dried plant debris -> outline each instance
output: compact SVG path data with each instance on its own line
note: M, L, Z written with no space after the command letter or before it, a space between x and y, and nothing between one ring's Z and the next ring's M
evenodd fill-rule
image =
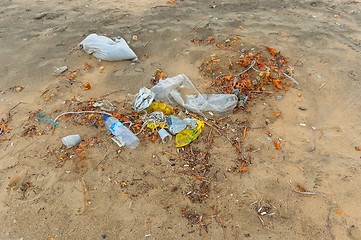
M275 215L276 211L275 213L276 207L271 203L270 199L266 198L268 199L261 198L260 200L255 202L251 204L252 208L257 212L259 220L261 221L263 227L264 225L264 221L262 218L262 217L267 216L271 216Z
M158 68L154 74L151 79L151 83L154 85L155 85L161 80L163 80L167 78L167 75L166 74L162 69Z
M198 213L196 210L193 210L188 207L183 207L185 208L181 208L181 211L182 217L186 218L188 220L188 224L192 227L198 226L199 228L199 235L202 235L202 231L205 231L203 232L208 233L208 224L205 223L206 216L203 214ZM195 231L195 230L188 232L191 233Z
M281 90L290 86L289 81L285 80L290 80L297 84L299 83L293 77L294 67L288 65L288 61L281 53L273 48L266 47L262 47L258 50L254 48L247 49L242 47L238 42L239 38L235 37L233 38L227 38L222 42L216 42L215 45L223 50L210 55L210 59L203 61L199 68L202 75L211 79L211 89L217 93L233 93L239 96L240 100L248 99L252 99L255 93L270 93L272 89ZM212 38L208 37L207 43L212 43Z
M202 180L200 183L194 182L191 185L191 190L187 192L187 195L189 199L192 203L198 202L201 203L205 201L205 200L209 198L209 193L210 189L209 182L206 180Z

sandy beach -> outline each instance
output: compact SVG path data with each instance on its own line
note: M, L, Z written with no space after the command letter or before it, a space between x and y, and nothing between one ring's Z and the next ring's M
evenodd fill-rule
M78 0L44 1L4 0L0 2L0 73L0 116L2 131L0 138L0 239L258 239L361 239L361 209L357 208L361 197L361 72L360 67L361 45L361 1L346 0L292 1L261 0L245 1L154 0L126 1ZM202 93L215 93L215 89L203 63L218 56L231 69L232 57L238 57L243 51L271 53L274 48L287 59L287 67L294 69L292 76L299 84L285 77L280 90L275 83L265 86L266 92L254 91L245 106L218 120L202 119L207 123L199 137L187 147L177 149L173 140L164 144L159 140L144 136L136 150L120 148L110 140L111 135L102 123L100 114L78 114L62 116L57 121L57 129L51 121L62 113L87 109L97 99L106 99L117 108L113 113L132 121L136 116L132 109L135 94L143 87L152 88L152 77L159 68L169 77L185 74ZM101 61L79 49L78 44L91 33L113 38L122 37L138 56L139 61ZM78 133L84 141L77 147L68 149L62 145L61 137ZM54 74L54 67L68 67L64 73Z

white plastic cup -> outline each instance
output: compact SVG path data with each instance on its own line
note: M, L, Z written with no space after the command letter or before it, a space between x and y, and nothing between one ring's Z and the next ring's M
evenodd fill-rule
M172 135L169 134L166 130L162 128L162 129L159 130L158 133L161 138L163 143L167 143L166 142L171 140L172 139Z
M68 149L73 147L79 144L82 140L80 136L81 135L69 135L67 136L62 138L62 141L63 143Z

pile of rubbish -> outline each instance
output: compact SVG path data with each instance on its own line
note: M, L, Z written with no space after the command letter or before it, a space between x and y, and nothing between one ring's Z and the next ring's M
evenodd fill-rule
M88 101L84 107L79 108L79 103L77 111L64 113L55 118L51 123L56 124L57 120L62 116L71 114L86 113L92 114L99 113L104 115L104 119L99 119L94 117L92 125L99 126L103 123L114 136L112 139L119 147L125 146L135 150L140 141L137 136L147 128L152 134L157 133L163 143L170 141L175 135L175 143L176 147L183 147L189 144L199 137L204 127L204 121L197 118L197 114L205 118L208 116L216 118L227 114L231 114L233 110L237 105L238 99L236 95L232 94L201 94L187 77L183 74L160 81L150 89L144 87L140 89L135 100L133 105L134 115L131 122L128 118L118 113L114 113L116 107L105 99L96 99ZM68 147L75 146L74 141L67 145L65 140L73 138L78 144L80 141L78 136L63 139L63 143ZM186 112L179 110L177 106L185 108ZM123 125L130 122L129 128ZM192 114L195 117L187 117Z
M183 74L163 79L163 72L158 69L152 81L155 85L150 89L144 87L140 89L133 105L133 109L136 116L128 127L125 126L127 118L122 118L120 114L114 113L115 108L111 103L101 99L94 102L91 109L87 108L80 111L64 113L52 121L46 120L57 126L56 120L63 115L81 113L102 114L105 118L99 119L93 124L105 125L114 136L112 140L120 147L126 146L132 149L136 148L140 142L138 135L147 128L153 136L158 135L164 144L175 136L175 147L183 147L194 141L203 132L204 122L198 118L211 119L216 119L222 116L232 114L236 107L243 108L247 100L253 98L253 94L269 93L265 87L269 84L277 89L282 89L290 84L285 79L292 80L295 84L299 84L292 76L294 68L287 65L286 59L272 48L266 48L268 51L259 51L243 49L236 53L227 55L228 59L223 59L215 54L211 54L211 59L203 62L200 67L200 72L212 79L211 88L216 92L212 94L201 94L191 81ZM77 45L82 49L100 60L111 61L130 60L137 61L137 56L123 38L112 39L95 34L91 34ZM78 135L73 135L63 139L63 143L69 148L82 141ZM240 38L226 39L225 44L217 43L216 47L226 50ZM54 69L56 74L60 74L67 70L66 66ZM209 37L207 43L215 43L214 39ZM186 111L178 111L177 106Z

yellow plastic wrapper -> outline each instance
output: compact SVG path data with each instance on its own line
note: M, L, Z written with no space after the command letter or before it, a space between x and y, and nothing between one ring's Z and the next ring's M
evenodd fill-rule
M154 131L158 128L168 128L167 124L163 123L165 124L155 124L152 122L148 123L146 126L150 129L151 129L152 132L156 132Z
M200 120L197 120L197 127L193 129L186 129L176 134L176 147L182 147L187 145L195 140L201 133L204 127L204 122Z
M173 107L168 105L164 102L158 101L153 101L146 110L149 112L152 112L157 111L162 112L166 115L170 115L174 113L174 109Z

